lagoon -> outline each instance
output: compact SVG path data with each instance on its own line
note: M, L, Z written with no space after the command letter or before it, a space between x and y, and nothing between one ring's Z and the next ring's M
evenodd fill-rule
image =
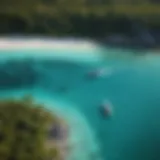
M57 47L46 46L46 48L41 45L43 42L36 42L40 45L32 46L14 47L9 42L10 48L1 44L0 55L0 70L1 74L0 81L0 98L13 97L20 97L26 94L32 95L38 102L48 104L48 109L55 110L64 117L69 124L71 129L70 140L70 144L72 151L67 160L159 160L160 156L159 152L160 130L160 63L159 65L160 56L151 52L145 53L140 53L143 51L124 50L101 47L95 44L81 47L76 46L72 43L65 46L61 45ZM109 119L104 119L99 111L99 107L104 100L109 100L113 106L113 116ZM106 68L110 73L93 80L87 78L87 73L98 68ZM13 80L21 80L21 85L14 85ZM23 72L25 78L15 78L15 75L21 77ZM4 81L5 76L10 78ZM19 44L14 43L16 46Z

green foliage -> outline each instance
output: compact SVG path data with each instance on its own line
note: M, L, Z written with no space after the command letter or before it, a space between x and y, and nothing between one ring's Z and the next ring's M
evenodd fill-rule
M54 148L52 150L48 150L46 149L46 145L45 143L47 139L47 130L50 124L54 124L54 121L56 124L56 116L52 115L46 111L44 110L43 106L42 106L35 104L31 97L26 97L21 100L16 100L12 99L2 100L0 102L0 159L5 160L46 160L47 157L53 158L57 157L58 153L59 153L58 149Z
M144 4L144 1L137 2L131 1L125 4L128 5L118 5L119 1L101 0L102 1L96 0L93 1L89 0L38 0L33 1L29 0L25 0L21 1L17 0L9 0L5 1L3 0L0 4L0 22L4 25L0 25L0 33L13 33L34 34L38 34L58 36L90 36L94 37L101 36L99 37L106 36L110 31L115 33L115 22L112 23L112 15L116 16L115 20L121 18L122 15L139 19L145 21L149 28L159 28L160 26L159 18L160 14L159 7L158 5L152 5L148 2ZM124 24L122 23L118 23L119 28L123 28ZM158 15L157 18L152 18L156 16L154 15ZM130 4L135 3L134 6ZM109 29L107 28L109 24Z

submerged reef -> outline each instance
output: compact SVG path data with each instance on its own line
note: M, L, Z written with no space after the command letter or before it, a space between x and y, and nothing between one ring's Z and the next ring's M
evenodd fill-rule
M5 89L18 88L26 86L30 86L34 85L37 81L38 77L37 74L38 74L34 68L32 61L28 60L16 60L12 59L14 60L8 60L2 63L1 61L0 66L0 76L1 74L0 83L0 89Z
M0 100L0 159L3 160L57 160L61 160L65 159L68 152L67 148L67 144L68 130L67 126L62 119L55 114L44 109L44 106L35 103L32 98L28 96L21 99L6 99Z
M73 62L68 61L66 62L62 60L52 60L46 59L40 60L36 60L33 58L25 58L23 59L9 59L2 62L1 60L0 65L0 76L1 74L0 83L0 90L9 90L14 89L27 88L34 87L39 85L40 88L45 88L45 89L49 86L50 90L52 88L54 82L54 90L61 91L59 92L64 92L68 90L68 86L73 79L70 75L77 73L77 69L79 72L84 67L80 65ZM81 77L75 76L74 77L74 83L76 83L80 78ZM67 77L68 83L66 81L64 85L64 81L62 77ZM65 71L68 70L68 72Z

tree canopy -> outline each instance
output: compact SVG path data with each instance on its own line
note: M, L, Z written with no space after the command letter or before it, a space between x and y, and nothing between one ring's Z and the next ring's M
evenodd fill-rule
M28 97L26 97L21 100L9 99L4 100L0 100L0 159L7 160L42 160L51 159L55 158L57 160L57 159L59 152L58 148L54 147L54 143L52 148L48 149L46 149L46 142L48 138L49 132L48 133L48 128L51 123L56 125L57 121L57 117L52 114L51 114L43 108L44 107L34 103L32 99Z
M112 21L116 21L120 17L127 17L139 19L144 21L150 27L154 28L160 25L158 20L160 15L159 5L142 0L140 1L131 0L126 3L125 0L121 1L117 0L110 1L110 0L51 0L33 0L35 1L27 0L2 0L0 3L0 33L14 33L33 34L33 33L63 36L67 35L82 36L105 36L109 32L108 25L114 28ZM124 27L120 23L118 27ZM93 25L95 29L93 29Z

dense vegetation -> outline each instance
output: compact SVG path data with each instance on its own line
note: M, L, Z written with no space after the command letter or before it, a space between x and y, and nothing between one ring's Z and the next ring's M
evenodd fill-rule
M158 20L160 15L159 6L148 3L141 5L142 3L135 5L120 6L114 4L109 1L100 0L96 1L84 0L37 0L33 1L27 0L20 1L16 0L4 0L0 2L0 33L10 33L37 34L42 33L46 35L63 36L73 35L76 36L84 36L103 37L111 33L120 32L130 33L130 22L127 18L142 20L144 24L153 29L159 28L160 24Z
M46 145L45 143L47 139L48 133L49 135L48 130L49 124L53 124L56 123L57 118L44 110L42 106L35 104L31 98L27 97L26 97L21 100L8 99L6 100L0 100L0 159L3 160L50 160L54 158L56 159L59 153L56 147L54 148L46 149Z

